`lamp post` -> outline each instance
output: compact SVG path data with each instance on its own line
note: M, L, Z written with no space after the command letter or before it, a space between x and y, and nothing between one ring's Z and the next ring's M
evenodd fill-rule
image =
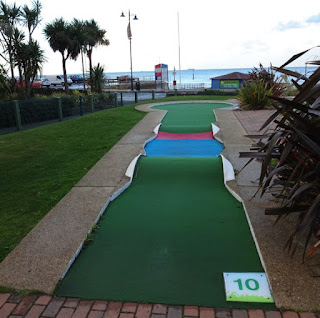
M131 79L131 90L133 90L133 79L132 62L132 48L131 41L132 37L131 26L131 16L130 11L129 9L128 15L129 21L127 29L127 34L130 44L130 61ZM133 20L138 20L137 16L135 14ZM120 17L125 17L124 13L123 11Z

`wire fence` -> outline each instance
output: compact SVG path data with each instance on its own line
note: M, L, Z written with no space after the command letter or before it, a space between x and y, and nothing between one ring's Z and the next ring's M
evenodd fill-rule
M86 95L73 95L65 97L48 97L27 99L23 100L5 101L0 103L0 134L2 134L29 128L76 117L91 113L116 107L125 106L147 100L157 99L165 97L167 93L161 92L149 92L131 91L129 92L122 92Z

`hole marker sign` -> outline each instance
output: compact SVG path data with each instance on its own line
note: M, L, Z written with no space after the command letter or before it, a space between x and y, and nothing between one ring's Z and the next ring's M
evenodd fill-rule
M267 279L265 273L223 273L225 285L226 297L226 301L245 302L273 303L274 301L271 295Z

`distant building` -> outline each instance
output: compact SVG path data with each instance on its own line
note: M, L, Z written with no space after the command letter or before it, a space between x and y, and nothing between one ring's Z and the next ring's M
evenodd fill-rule
M245 81L249 79L249 75L244 73L237 72L233 72L233 73L228 74L212 78L211 79L211 88L214 89L236 89L241 88Z

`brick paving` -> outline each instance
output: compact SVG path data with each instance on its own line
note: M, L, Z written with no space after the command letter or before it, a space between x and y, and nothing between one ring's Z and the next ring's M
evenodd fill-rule
M146 304L130 302L119 302L95 300L82 300L75 298L64 298L45 295L35 296L36 295L26 296L12 295L8 293L6 294L0 294L0 318L193 318L291 318L320 318L320 313L304 312L299 313L291 311L273 311L234 309L212 308L193 306L173 306L161 304Z
M262 134L263 132L264 131L258 132L261 127L267 120L275 111L276 110L258 110L246 111L242 111L237 110L233 112L248 134ZM276 124L272 124L269 129L268 131L272 131Z
M148 304L129 302L119 302L99 300L83 300L76 298L70 298L56 297L48 295L32 295L24 296L6 293L0 295L0 318L320 318L320 312L313 312L273 311L266 311L254 309L234 309L212 308L193 306L174 306L162 304ZM270 110L263 110L259 111L234 111L235 115L249 134L257 134L261 126L274 111Z

